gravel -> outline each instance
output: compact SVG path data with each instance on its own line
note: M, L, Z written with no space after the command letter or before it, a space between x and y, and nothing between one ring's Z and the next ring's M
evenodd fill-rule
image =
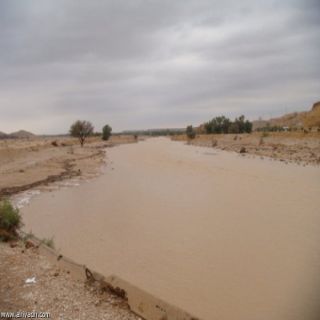
M26 249L22 241L15 244L10 244L0 243L0 312L8 311L14 312L21 311L30 312L34 311L41 312L50 312L52 319L72 319L85 320L110 319L114 320L129 319L142 319L131 312L126 302L108 292L102 290L95 286L73 278L69 272L58 268L48 260L45 256L40 254L36 248L32 248ZM26 279L35 277L36 283L26 284Z

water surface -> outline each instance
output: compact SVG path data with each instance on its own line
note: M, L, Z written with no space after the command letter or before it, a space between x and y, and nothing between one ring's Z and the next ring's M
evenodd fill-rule
M31 230L40 237L54 237L55 245L67 256L105 275L115 274L152 293L204 319L234 320L307 320L314 311L314 306L319 300L320 242L320 169L313 167L304 167L267 160L254 159L218 150L189 146L163 138L154 138L143 142L107 149L108 164L103 175L80 186L41 194L22 210L27 231Z

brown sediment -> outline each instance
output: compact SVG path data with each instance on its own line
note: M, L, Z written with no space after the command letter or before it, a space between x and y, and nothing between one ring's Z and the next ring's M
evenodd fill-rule
M37 138L29 140L25 140L21 139L8 141L4 140L0 140L0 199L6 197L10 196L29 189L41 186L46 186L52 183L68 179L79 176L84 177L88 177L95 176L100 173L101 166L105 161L105 148L112 147L121 144L135 142L133 137L128 136L126 137L113 137L107 142L97 138L90 138L82 149L76 140L69 138L63 138L53 140L48 138Z
M74 170L75 164L76 159L72 159L68 160L65 160L63 164L63 170L61 173L54 175L50 175L43 179L30 183L22 185L4 188L0 189L0 199L16 194L20 192L28 190L36 187L41 186L71 178L77 176L81 176L81 171L77 170ZM98 156L102 158L106 154L101 149L100 151L91 155L80 158L77 159L77 161L93 158Z
M73 166L70 161L65 161L64 167L64 171L59 174L55 175L48 176L47 178L27 184L23 185L5 188L0 189L0 199L10 196L29 189L43 185L47 185L54 182L59 181L77 176L79 175L79 172L72 170Z

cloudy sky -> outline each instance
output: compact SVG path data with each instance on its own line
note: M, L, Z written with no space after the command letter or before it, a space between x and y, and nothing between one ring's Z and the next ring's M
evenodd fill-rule
M183 127L189 124L198 124L220 114L232 117L244 114L251 119L262 117L266 118L287 112L309 109L314 101L320 100L320 0L281 0L275 1L239 0L109 0L0 0L0 131L11 132L22 128L37 133L60 133L67 132L72 122L78 119L91 120L98 131L107 122L116 130L163 127Z

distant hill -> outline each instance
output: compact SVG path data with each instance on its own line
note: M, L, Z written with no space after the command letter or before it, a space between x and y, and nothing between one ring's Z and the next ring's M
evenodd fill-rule
M18 130L20 131L14 132L10 134L9 135L10 138L16 138L20 139L23 138L31 138L35 136L33 133L23 130Z
M272 118L268 120L259 120L253 121L253 130L264 127L268 125L272 127L273 126L289 127L294 128L299 128L320 127L320 101L315 103L312 107L310 111L298 112L290 113L276 118Z
M0 139L22 139L35 137L36 136L32 133L24 130L19 130L19 131L11 133L12 134L7 134L3 132L0 131Z
M311 111L308 112L304 121L304 125L307 127L320 127L320 101L314 104L311 110Z
M3 132L0 131L0 139L3 139L7 137L7 134Z

